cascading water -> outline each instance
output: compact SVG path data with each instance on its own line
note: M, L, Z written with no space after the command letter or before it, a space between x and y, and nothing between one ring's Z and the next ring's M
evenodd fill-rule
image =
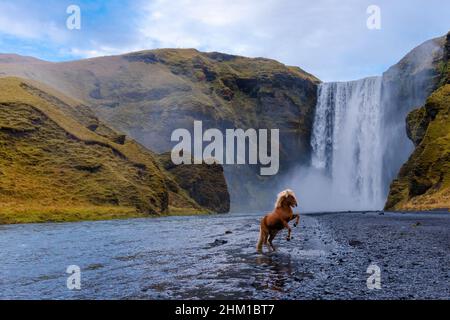
M324 83L319 86L318 96L311 143L313 151L312 160L312 166L328 178L328 184L320 190L325 201L336 210L344 210L350 208L354 210L370 210L381 209L384 203L381 176L382 165L381 130L381 77L371 77L356 81Z
M389 186L415 147L407 137L405 119L410 111L424 104L426 99L436 88L440 75L438 66L443 57L445 38L441 37L428 41L411 51L398 63L390 68L380 77L371 77L355 81L323 83L319 85L311 141L312 153L310 166L301 166L284 181L283 185L291 186L298 194L301 209L309 212L360 210L378 210L383 208L389 190Z

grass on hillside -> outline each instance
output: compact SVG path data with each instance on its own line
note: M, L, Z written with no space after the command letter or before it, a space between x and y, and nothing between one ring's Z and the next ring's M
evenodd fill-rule
M30 91L29 83L16 78L0 78L0 223L8 223L91 220L146 216L150 214L159 215L169 213L169 193L166 187L168 177L161 169L151 153L130 139L121 144L110 141L107 137L98 135L81 124L83 114L69 116L64 108L77 107L69 104L69 100L54 100L55 96L51 95L51 101L40 93L36 96L36 90ZM178 198L178 202L187 208L181 210L192 212L203 210L178 187L175 192L171 191L172 198Z

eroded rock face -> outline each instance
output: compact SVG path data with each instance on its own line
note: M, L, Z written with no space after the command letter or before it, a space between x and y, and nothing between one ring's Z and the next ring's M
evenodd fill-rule
M405 134L405 131L413 137L416 132L408 131L406 127L405 120L410 112L419 107L425 104L427 97L438 87L440 76L439 65L443 58L445 43L445 37L441 37L424 42L410 52L396 64L387 70L383 75L381 100L384 113L382 121L384 138L382 136L383 144L383 185L386 187L383 193L387 195L388 191L388 186L397 175L402 165L407 161L409 156L414 151L414 146Z
M179 186L188 192L189 196L195 200L199 204L205 208L217 213L227 213L230 209L230 197L222 166L217 164L213 164L209 165L205 164L197 165L174 165L170 158L170 153L164 153L159 156L159 159L166 170L175 177L173 178Z

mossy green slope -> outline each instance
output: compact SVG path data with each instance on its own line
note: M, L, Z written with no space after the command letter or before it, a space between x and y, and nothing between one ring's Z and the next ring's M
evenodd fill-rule
M0 223L89 220L132 217L166 214L173 210L203 213L207 211L188 196L187 191L180 187L160 164L153 154L135 142L107 127L95 117L90 109L77 101L66 97L54 90L41 84L17 78L0 78ZM171 206L171 200L177 198L181 208Z
M449 60L450 48L450 32L447 36L444 58L439 65L441 76L440 86L427 100L425 106L411 112L407 118L407 134L417 147L408 160L402 167L397 178L392 182L385 208L387 210L423 210L450 209L450 76Z

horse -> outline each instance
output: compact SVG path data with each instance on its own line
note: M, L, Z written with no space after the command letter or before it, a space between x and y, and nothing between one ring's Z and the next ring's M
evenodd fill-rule
M291 237L291 228L288 223L295 219L294 226L295 228L299 223L299 214L294 214L292 208L297 206L297 200L293 190L287 189L278 194L274 209L272 212L264 216L260 224L260 231L259 240L257 244L257 251L262 253L262 245L266 244L270 252L270 247L275 252L275 248L272 242L279 231L283 230L284 228L288 228L288 234L285 240L290 241Z

